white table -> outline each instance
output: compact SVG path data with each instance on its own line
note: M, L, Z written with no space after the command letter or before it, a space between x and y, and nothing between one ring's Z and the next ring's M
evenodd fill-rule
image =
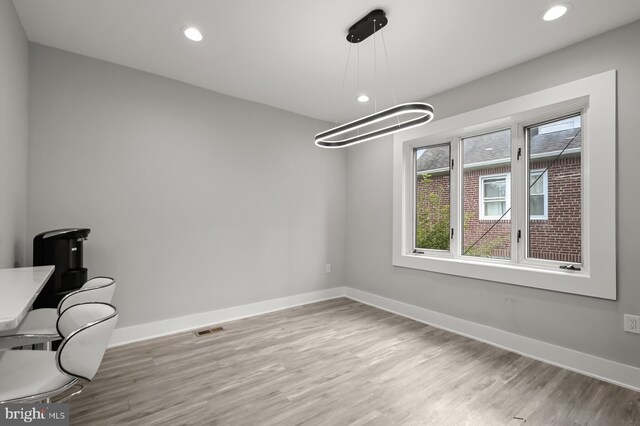
M37 267L31 267L4 269L0 269L0 331L10 330L16 328L20 323L29 310L34 301L47 281L54 271L54 266L39 266Z

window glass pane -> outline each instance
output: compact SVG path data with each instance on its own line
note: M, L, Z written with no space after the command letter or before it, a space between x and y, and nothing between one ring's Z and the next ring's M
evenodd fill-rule
M450 244L450 144L419 148L414 150L416 177L415 247L420 249L443 250L449 250Z
M485 202L485 216L489 216L498 217L502 216L506 210L506 202L499 202L492 201L494 202Z
M558 120L548 123L539 126L538 130L538 134L543 134L557 132L578 128L581 126L581 116L576 116L565 119Z
M539 177L543 174L540 172L532 172L530 176L530 195L543 195L544 191L544 177Z
M539 216L544 216L545 212L544 211L544 195L530 195L530 203L529 207L530 211L530 217Z
M485 198L492 197L506 197L506 178L501 178L499 179L484 179L484 194Z
M581 263L581 241L582 221L581 212L582 194L581 190L582 180L581 155L581 120L580 115L526 128L528 143L529 169L537 171L530 174L529 185L529 238L528 257L572 263Z
M464 161L463 185L463 246L462 251L463 255L494 258L511 258L511 233L509 188L510 182L509 176L511 171L511 133L509 129L462 139L462 145Z

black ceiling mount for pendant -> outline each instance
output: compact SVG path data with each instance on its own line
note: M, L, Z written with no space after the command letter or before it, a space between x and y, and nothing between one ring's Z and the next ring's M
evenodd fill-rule
M349 28L347 40L352 43L359 43L387 25L388 21L384 11L380 9L377 9L372 11L365 16ZM375 28L374 25L374 20L375 22Z

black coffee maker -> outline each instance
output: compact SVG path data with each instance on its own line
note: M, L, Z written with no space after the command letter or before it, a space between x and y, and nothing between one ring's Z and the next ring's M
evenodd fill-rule
M90 229L86 228L72 228L47 231L39 234L33 239L33 266L54 265L55 269L52 275L41 291L34 303L34 308L55 308L65 295L81 287L87 280L87 269L83 267L83 241L87 239Z

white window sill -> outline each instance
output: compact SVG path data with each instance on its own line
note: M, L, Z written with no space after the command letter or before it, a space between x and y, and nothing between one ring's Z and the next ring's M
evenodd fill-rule
M601 286L590 286L591 276L585 269L580 271L560 270L557 266L546 268L536 265L528 266L522 263L517 265L512 264L510 260L490 259L480 259L475 260L467 258L437 257L419 254L405 254L394 256L393 265L403 267L465 277L520 285L525 286L603 298L616 298L607 292L603 292Z

